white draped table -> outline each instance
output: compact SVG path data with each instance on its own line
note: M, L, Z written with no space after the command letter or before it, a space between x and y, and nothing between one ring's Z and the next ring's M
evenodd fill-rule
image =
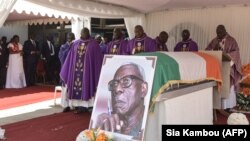
M154 113L149 113L147 122L146 131L144 135L144 141L161 141L162 133L161 128L163 124L170 125L176 124L177 125L192 124L196 124L213 125L213 87L217 84L213 81L209 82L200 83L195 85L177 89L172 91L167 92L162 94L155 106Z

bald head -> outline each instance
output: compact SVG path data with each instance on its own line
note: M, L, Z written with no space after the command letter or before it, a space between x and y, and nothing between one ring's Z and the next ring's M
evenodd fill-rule
M189 30L186 29L182 31L182 37L183 41L187 41L190 37L190 33Z
M83 28L81 31L81 37L82 39L86 39L90 37L90 33L88 28Z
M69 42L73 42L71 41L75 40L75 34L71 32L67 34L67 41Z
M144 98L146 95L148 90L148 86L147 83L144 78L144 73L143 68L142 68L138 65L133 63L129 63L121 66L116 72L113 81L109 83L110 85L111 90L112 94L112 105L114 105L114 111L120 115L125 116L136 114L138 114L135 110L135 109L144 107Z
M114 76L115 77L119 76L122 72L123 73L127 75L134 75L139 77L140 79L145 80L145 74L143 68L137 65L137 64L132 63L129 63L122 65L116 72Z
M219 39L223 39L227 34L226 30L224 25L218 25L216 29L217 38Z
M135 36L136 38L140 38L143 37L144 33L143 27L140 25L136 25L134 29Z
M159 36L159 40L160 42L165 44L167 42L168 38L168 33L164 31L160 32Z
M122 32L121 28L115 28L113 32L113 38L116 39L120 39L122 36Z

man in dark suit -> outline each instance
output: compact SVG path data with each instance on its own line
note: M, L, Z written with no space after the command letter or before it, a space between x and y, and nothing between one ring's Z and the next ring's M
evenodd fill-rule
M53 43L53 37L48 35L47 37L46 35L46 39L45 42L43 42L41 51L43 56L45 60L45 66L47 79L49 83L53 83L51 82L53 81L55 77L54 75L55 67L56 67L55 64L56 56L55 47Z
M1 40L0 38L0 89L6 88L5 87L6 77L7 70L8 54L7 45L6 41L7 39L4 35Z
M34 40L34 34L32 34L28 37L30 38L24 42L23 50L24 54L24 66L26 81L27 86L30 86L35 84L36 67L38 59L40 53L38 45L38 42Z

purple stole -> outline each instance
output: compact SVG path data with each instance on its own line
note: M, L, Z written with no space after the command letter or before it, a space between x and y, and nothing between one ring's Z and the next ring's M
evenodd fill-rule
M126 51L126 53L131 55L136 54L142 52L152 52L156 51L156 44L155 40L154 40L146 35L142 36L144 37L138 38L134 38L129 41L128 40L128 45Z
M181 51L189 51L189 42L183 42L182 45Z
M95 96L95 94L98 82L102 64L103 56L103 55L100 48L98 44L94 39L90 38L86 40L84 40L80 39L74 42L61 69L60 75L64 83L67 84L68 90L69 99L85 100L86 101L90 99Z
M157 51L168 51L168 49L166 48L167 47L160 44L158 44L157 47Z
M174 51L198 51L198 47L196 43L191 39L186 40L188 41L182 41L178 43L174 49Z
M145 52L145 39L143 38L136 38L134 42L132 53L132 54L136 54L141 52Z
M156 37L155 42L156 40L156 47L157 45L156 51L168 51L167 45L162 43L159 41L159 37Z
M109 54L119 54L121 47L121 40L118 40L111 42L111 46L108 51Z
M74 69L73 84L73 90L72 90L76 97L78 97L79 94L80 96L82 92L84 88L83 86L82 88L83 79L82 79L83 77L84 63L85 62L81 60L85 60L85 56L86 48L88 44L89 40L84 40L84 41L79 43L77 49L76 57L76 61L73 71Z

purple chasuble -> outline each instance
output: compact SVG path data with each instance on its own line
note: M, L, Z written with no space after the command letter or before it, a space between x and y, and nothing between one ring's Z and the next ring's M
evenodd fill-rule
M186 40L188 41L182 41L178 43L177 44L174 49L174 51L198 51L198 47L196 42L195 42L191 39Z
M162 43L159 41L159 37L156 37L155 40L157 48L156 50L159 51L168 51L167 45Z
M227 34L225 38L225 40L223 52L229 55L234 63L232 67L231 66L230 77L230 86L234 85L235 86L235 90L237 90L239 86L238 87L239 80L240 80L242 76L241 69L241 65L240 54L238 45L236 41L233 37L228 34ZM209 44L205 50L213 50L219 45L219 41L221 41L217 39L219 38L214 38Z
M88 101L90 99L95 96L95 94L97 87L103 59L103 55L100 48L98 44L94 39L90 38L85 40L80 39L74 42L62 67L60 74L62 80L67 84L68 90L69 99L72 99Z
M113 54L122 55L126 54L127 46L127 41L123 39L118 39L120 40L114 40L109 43L107 47L107 51L106 49L107 54Z
M131 55L132 54L136 54L142 52L152 52L156 51L156 42L151 38L146 35L145 35L141 38L134 38L129 41L128 42L127 53Z

